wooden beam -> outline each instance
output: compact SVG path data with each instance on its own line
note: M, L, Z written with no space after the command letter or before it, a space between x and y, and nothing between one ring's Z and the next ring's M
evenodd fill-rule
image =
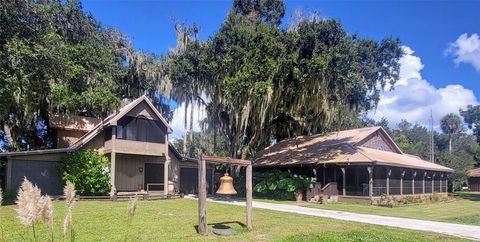
M369 175L369 198L371 199L373 196L373 168L374 167L370 166L368 168L367 166L367 170Z
M432 195L434 192L434 178L436 174L435 171L432 175L432 185L431 183L432 191Z
M422 191L424 195L425 193L425 178L427 174L427 172L424 172L423 177L423 182L422 187L423 185Z
M250 231L253 227L253 208L252 203L253 199L252 192L252 183L253 178L252 171L252 165L248 165L246 168L246 215L246 219L247 227Z
M116 144L116 126L112 126L112 143L110 159L111 165L110 171L111 175L111 181L110 179L111 187L111 191L110 195L111 197L115 196L117 192L115 183L116 179L116 152L115 148Z
M412 181L412 194L415 194L415 178L417 174L417 172L415 171L413 172Z
M342 175L342 192L343 196L346 196L346 169L345 167L341 167Z
M448 192L448 175L445 175L445 192Z
M234 165L247 166L252 164L253 163L249 160L235 159L227 157L206 156L205 156L203 158L207 163L222 164L230 164Z
M201 235L207 235L208 233L207 223L206 202L207 195L206 186L206 162L204 158L202 157L198 162L198 203L199 201L198 208L199 221L198 226L198 233Z
M443 174L442 172L440 180L440 188L439 189L441 190L439 190L441 194L442 190L442 180L444 175Z
M403 195L403 178L405 174L405 170L402 170L401 172L400 187L400 195Z
M164 193L165 197L168 197L169 191L169 169L170 161L168 143L168 134L165 134L165 146L166 148L165 153L164 172Z
M387 172L386 185L386 193L388 197L390 194L390 180L391 172L392 172L391 168L387 168Z

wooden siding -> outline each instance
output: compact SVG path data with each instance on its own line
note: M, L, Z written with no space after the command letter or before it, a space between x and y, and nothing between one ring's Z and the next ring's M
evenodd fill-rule
M99 133L92 139L83 146L82 149L95 149L103 153L107 153L105 147L105 133L106 132L102 131Z
M128 140L116 139L115 150L115 152L119 153L128 154L148 155L159 156L165 156L165 144L145 142Z
M41 190L43 194L56 195L61 195L64 182L62 181L61 176L58 171L58 162L54 161L42 160L26 160L24 156L22 160L10 160L13 162L11 164L10 189L18 189L23 181L24 177L25 177L35 185L37 185Z
M386 137L385 137L378 131L374 133L374 134L361 144L360 145L364 147L386 151L398 153L397 152L393 147L393 144L389 144Z
M480 177L472 177L468 179L469 190L472 191L476 192L480 192Z
M143 116L144 117L147 119L160 121L160 120L156 115L152 109L144 102L142 102L139 104L126 114L126 116L135 117Z
M117 191L129 191L146 190L146 184L144 184L145 163L159 163L163 165L166 157L152 156L135 155L121 154L117 154L116 159L116 175L115 184ZM169 191L173 192L179 190L179 167L178 160L172 156L171 162L169 168Z
M65 130L57 129L55 132L55 136L56 136L55 140L56 144L56 148L66 148L72 145L80 139L86 132L81 131L69 130Z

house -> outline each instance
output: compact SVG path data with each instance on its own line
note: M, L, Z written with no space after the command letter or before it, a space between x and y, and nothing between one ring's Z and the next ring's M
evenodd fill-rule
M480 192L480 168L477 168L469 170L468 187L470 191Z
M119 193L142 191L159 191L163 194L191 193L196 191L197 183L197 166L194 160L183 158L169 141L169 136L172 132L172 128L157 110L146 96L142 96L126 105L111 115L102 120L94 118L74 116L75 117L52 116L50 128L54 131L54 149L38 150L0 153L0 159L7 160L6 179L6 189L17 189L25 176L40 187L43 192L53 195L61 194L64 183L57 169L57 165L66 154L85 149L95 149L105 154L110 161L111 167L110 172L111 182L113 190ZM207 170L209 185L213 183L213 170L211 166Z
M403 153L383 128L379 127L367 127L323 134L299 137L282 141L267 148L255 155L254 160L254 166L257 171L261 171L276 168L293 171L299 173L316 177L319 191L329 191L333 194L339 194L341 198L365 198L370 199L384 195L401 195L443 193L447 194L447 175L452 172L450 168L423 160L416 156Z

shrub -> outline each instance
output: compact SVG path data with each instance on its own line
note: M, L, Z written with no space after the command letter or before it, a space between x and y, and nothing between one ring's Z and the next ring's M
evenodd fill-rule
M70 154L69 154L62 159L59 168L64 181L69 181L73 183L78 194L83 195L107 195L110 191L110 164L108 158L97 151L92 149L80 151Z
M288 172L281 171L277 169L261 173L257 173L254 179L254 191L263 195L268 196L274 198L285 199L289 199L293 198L293 194L298 191L303 192L311 185L317 180L313 177L308 177Z

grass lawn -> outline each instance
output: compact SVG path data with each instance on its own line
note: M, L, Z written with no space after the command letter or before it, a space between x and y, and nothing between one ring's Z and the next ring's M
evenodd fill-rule
M461 239L438 234L422 232L342 221L337 220L264 210L254 209L254 231L249 231L242 226L245 219L245 207L213 203L208 203L208 221L210 225L210 235L203 237L197 236L195 228L197 221L197 201L186 199L176 199L174 200L152 201L139 201L136 214L130 227L127 223L127 202L95 201L82 201L75 204L73 218L77 241L158 241L225 240L225 238L216 236L211 233L211 227L217 224L225 224L237 230L238 234L228 239L239 241L381 241L462 241ZM6 241L26 241L32 238L31 229L26 229L19 224L16 217L15 205L1 206L0 219ZM54 234L55 240L62 241L62 225L66 210L63 202L54 202L54 213L55 217ZM42 223L36 226L40 241L48 241L49 233Z
M388 208L384 207L374 206L366 204L348 203L320 204L316 205L306 205L310 207L333 210L370 214L379 215L401 217L427 220L448 222L464 224L480 225L480 193L463 192L461 193L455 193L463 199L450 202L443 202L420 205L412 205L401 207Z

